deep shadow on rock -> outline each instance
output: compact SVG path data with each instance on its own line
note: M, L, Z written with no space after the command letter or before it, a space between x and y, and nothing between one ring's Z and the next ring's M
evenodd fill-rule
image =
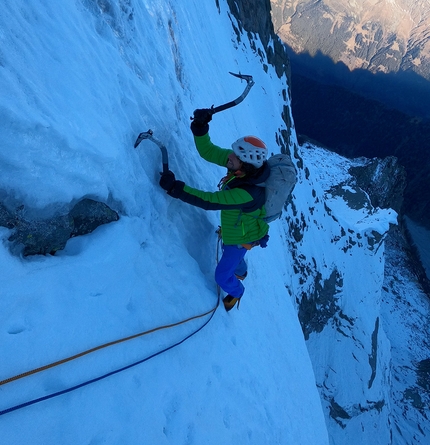
M49 219L34 220L28 220L21 216L19 209L14 212L10 211L0 202L0 226L6 227L14 231L8 239L11 242L12 252L19 255L22 252L24 256L43 254L55 254L55 252L64 248L68 240L72 237L87 234L95 230L98 226L119 220L119 215L105 204L91 199L83 199L76 204L68 214L56 216Z
M374 207L394 209L398 214L402 214L403 197L407 182L405 169L398 161L396 157L390 156L383 159L375 158L368 161L366 165L351 167L349 172L356 180L358 186L369 195L372 203Z

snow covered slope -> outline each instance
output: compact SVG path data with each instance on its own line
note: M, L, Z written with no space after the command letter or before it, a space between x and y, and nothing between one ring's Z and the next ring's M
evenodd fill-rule
M294 240L290 245L294 260L295 275L292 281L290 291L297 301L299 316L308 344L329 425L330 436L333 444L357 444L361 443L390 444L389 407L384 403L388 400L389 384L390 345L380 321L381 290L384 273L384 250L383 237L389 229L389 223L396 224L396 213L389 209L373 208L369 196L356 186L348 171L354 163L326 150L306 145L301 153L304 161L303 181L296 191L288 238Z
M271 67L263 71L261 56L246 43L237 43L225 3L188 1L186 5L165 1L52 1L18 2L8 3L1 14L0 105L0 190L9 207L24 204L27 216L43 216L57 212L84 196L101 199L121 213L119 222L103 226L88 236L74 238L55 256L21 258L10 255L8 241L10 230L1 227L0 340L0 379L4 379L115 340L204 313L217 305L214 277L217 216L172 200L158 186L161 158L159 149L148 140L135 151L132 146L138 133L149 128L168 146L171 167L178 177L195 186L213 190L224 172L201 161L194 148L188 120L195 108L220 104L238 96L245 86L228 74L229 70L253 75L256 84L245 103L215 117L210 129L213 140L227 147L242 134L254 133L279 152L275 139L279 129L286 129L281 117L286 78L279 80ZM285 278L290 275L280 223L273 225L271 246L250 255L250 276L241 310L228 314L219 309L205 328L181 345L138 366L76 390L0 416L0 435L4 444L75 444L79 443L146 444L292 443L325 445L329 440L309 356L291 299L285 290ZM208 316L104 349L49 370L0 386L0 411L65 390L151 356L190 335L208 320Z
M302 179L294 191L295 198L289 208L289 227L286 234L293 260L294 275L289 290L296 301L298 315L305 335L327 421L330 443L338 445L349 444L426 444L430 435L428 412L429 359L430 355L428 321L430 314L430 302L415 273L406 241L399 230L393 230L397 215L393 210L374 207L370 196L357 186L357 180L350 172L376 162L363 159L347 160L327 150L306 144L300 152L304 167L300 172ZM382 169L391 163L381 161L379 170L372 167L374 186L381 195L374 201L389 201L390 197L384 195L390 187ZM393 170L394 184L396 175Z
M0 17L0 130L0 201L34 219L64 212L83 196L103 201L120 213L120 219L85 236L73 238L56 255L25 257L11 254L9 239L12 230L0 226L0 436L6 445L37 444L282 444L307 445L389 443L391 406L389 380L390 345L380 319L384 272L384 235L396 218L395 211L374 208L367 195L355 185L348 172L352 162L313 146L298 147L289 107L288 78L279 78L265 56L257 36L237 38L238 27L224 2L124 0L34 1L17 0L4 8ZM217 212L205 212L169 198L158 185L161 157L159 148L148 140L133 148L136 135L151 128L168 149L170 166L178 178L203 189L214 190L225 170L206 164L196 153L188 124L194 108L218 105L237 97L245 86L227 72L251 73L256 83L243 104L215 116L210 131L213 141L226 147L243 134L256 134L276 153L282 144L293 153L300 179L282 220L272 223L268 249L255 249L248 255L249 275L240 309L227 313L218 307L215 282ZM92 352L60 365L7 383L8 378L121 339L155 329L150 333Z

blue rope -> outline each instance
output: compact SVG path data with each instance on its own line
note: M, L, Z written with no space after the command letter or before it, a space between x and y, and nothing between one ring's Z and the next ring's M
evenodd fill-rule
M0 411L0 416L32 405L73 391L99 381L116 374L136 366L168 351L180 345L192 337L204 328L212 319L219 304L219 297L218 299L218 303L207 321L195 331L188 335L186 337L174 344L145 358L126 366L103 375L66 389L61 391L20 404L4 410Z

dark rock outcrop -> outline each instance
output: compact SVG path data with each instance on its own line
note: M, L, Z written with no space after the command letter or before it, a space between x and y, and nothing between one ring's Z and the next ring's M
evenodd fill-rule
M404 191L406 187L406 173L404 167L399 164L397 158L391 156L384 159L373 158L366 165L351 167L349 172L356 180L356 184L368 194L374 207L385 208L391 208L400 214L402 208Z
M329 278L323 281L320 273L316 273L314 291L308 295L302 295L299 307L298 315L299 319L305 339L309 339L310 334L314 332L318 333L322 331L327 324L338 316L341 311L338 305L338 293L342 286L343 279L339 274L337 270L333 270Z
M118 214L104 203L87 199L83 199L76 204L72 209L69 214L73 221L74 225L71 236L73 237L89 233L95 230L98 226L118 220L119 218Z
M98 226L118 220L119 216L115 211L111 209L104 203L85 198L78 202L68 213L54 216L48 219L29 219L23 216L23 206L14 211L10 211L0 202L0 226L6 227L12 230L12 234L7 239L11 242L12 252L19 255L22 252L24 256L43 254L55 254L55 252L64 248L68 239L77 236L87 234L95 230Z

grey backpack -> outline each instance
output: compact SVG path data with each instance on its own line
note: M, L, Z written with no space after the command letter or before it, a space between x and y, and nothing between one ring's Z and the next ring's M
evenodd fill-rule
M296 171L293 163L289 155L285 154L277 154L270 157L267 161L270 168L270 175L264 183L258 185L266 187L266 199L265 203L266 215L263 219L268 223L269 223L281 217L283 208L297 181Z

